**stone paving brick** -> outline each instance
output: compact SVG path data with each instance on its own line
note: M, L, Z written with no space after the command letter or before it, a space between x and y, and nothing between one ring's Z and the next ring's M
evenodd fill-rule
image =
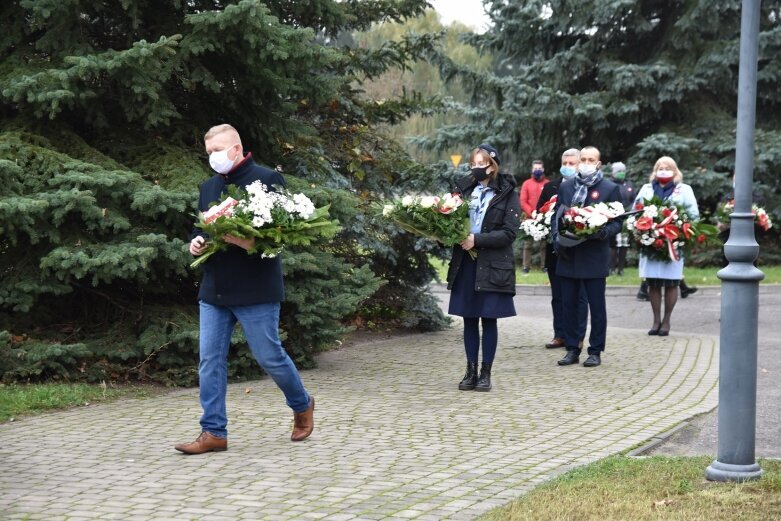
M318 369L302 373L306 386L318 399L315 434L303 444L288 442L292 416L280 392L269 379L228 386L230 449L226 452L187 457L174 452L173 444L194 439L198 432L197 390L189 389L147 399L132 399L30 417L0 425L0 519L68 518L167 519L314 519L367 521L377 519L473 519L564 471L625 450L717 405L718 348L715 337L677 334L664 338L649 338L644 330L610 329L608 351L600 368L558 367L555 362L562 354L541 347L549 338L549 325L531 318L517 317L501 321L493 390L489 393L460 392L455 387L463 372L461 328L361 345L320 355ZM599 389L599 400L585 400L583 389ZM636 366L638 346L643 346L643 367ZM422 349L428 363L419 363Z

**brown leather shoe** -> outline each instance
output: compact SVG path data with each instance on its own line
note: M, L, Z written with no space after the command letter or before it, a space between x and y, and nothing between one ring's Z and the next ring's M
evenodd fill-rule
M299 413L294 413L294 425L290 440L295 442L304 440L310 436L314 428L314 419L313 415L315 404L315 400L313 396L310 396L310 405L308 409Z
M212 451L217 452L227 450L227 438L221 438L204 431L198 437L195 441L189 443L179 444L175 445L175 449L186 454L201 454Z
M549 343L545 344L545 348L551 349L555 348L559 348L566 347L564 339L560 337L554 337Z

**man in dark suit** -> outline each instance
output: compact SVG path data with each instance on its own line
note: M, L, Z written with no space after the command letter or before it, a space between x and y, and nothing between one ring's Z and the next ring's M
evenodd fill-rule
M546 247L545 265L551 289L551 301L554 335L552 340L545 344L545 348L552 349L566 347L564 330L563 307L561 293L561 285L556 272L557 257L554 253L552 244L548 243ZM545 184L542 191L537 207L537 211L546 203L557 194L562 182L570 180L576 175L579 162L580 153L579 149L571 148L563 153L561 159L560 177ZM582 290L579 295L578 318L578 336L580 340L578 344L580 348L586 333L588 314L588 304L584 293Z
M578 363L581 349L578 345L578 297L581 290L585 291L591 317L591 329L589 337L588 357L583 365L588 368L601 365L601 354L605 347L607 322L605 294L606 278L609 274L609 264L610 256L609 237L620 231L622 223L619 219L613 219L585 241L572 247L561 247L559 235L559 218L553 218L551 225L554 249L558 256L556 271L560 279L567 354L558 361L558 365L570 365ZM604 178L601 169L601 157L598 149L590 146L581 149L577 175L571 181L562 183L559 189L555 215L560 216L563 209L575 206L588 206L600 203L616 202L621 200L620 189L616 184Z

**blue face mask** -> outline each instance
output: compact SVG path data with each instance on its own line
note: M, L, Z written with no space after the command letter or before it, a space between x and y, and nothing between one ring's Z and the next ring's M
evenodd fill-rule
M575 168L566 166L561 166L560 171L561 175L565 178L569 178L573 177L576 173L577 172Z

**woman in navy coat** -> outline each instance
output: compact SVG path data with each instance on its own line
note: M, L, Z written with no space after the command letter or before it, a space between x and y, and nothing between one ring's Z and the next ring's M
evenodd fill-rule
M466 373L458 387L462 390L490 391L491 387L490 377L498 341L497 319L516 315L513 300L515 293L515 264L512 244L520 224L520 206L515 182L511 175L500 174L500 158L496 149L488 144L480 144L470 155L471 174L457 181L457 189L464 200L469 202L470 234L461 244L454 246L448 272L448 289L452 290L449 306L449 314L462 316L464 320L464 342L467 361ZM479 378L476 372L481 341L480 328L482 322L483 358ZM475 260L469 255L470 249L478 252Z

